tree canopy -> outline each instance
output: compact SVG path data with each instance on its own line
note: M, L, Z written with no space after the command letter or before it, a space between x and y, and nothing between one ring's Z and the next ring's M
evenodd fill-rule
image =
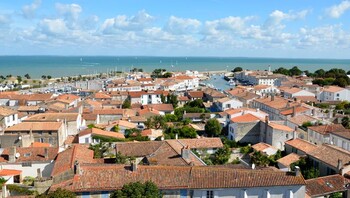
M123 186L121 190L118 190L114 192L110 195L110 198L154 198L161 197L161 195L160 191L156 185L152 182L150 181L144 182L146 183L137 182L126 184Z
M218 120L213 118L214 119L210 119L206 122L205 127L205 131L208 136L219 136L221 133L222 127Z
M236 67L231 71L234 72L238 72L243 71L242 67Z

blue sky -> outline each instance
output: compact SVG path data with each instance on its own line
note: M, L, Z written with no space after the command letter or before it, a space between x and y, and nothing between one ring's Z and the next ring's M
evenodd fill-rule
M350 0L343 1L289 0L282 1L272 0L263 1L259 0L236 1L232 0L150 0L146 1L138 0L119 1L115 0L92 1L80 0L73 1L33 0L1 0L0 5L0 55L130 55L165 56L212 56L255 57L328 58L350 58Z

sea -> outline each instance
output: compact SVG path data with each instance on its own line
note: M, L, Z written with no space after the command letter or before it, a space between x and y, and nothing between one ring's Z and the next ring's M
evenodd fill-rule
M139 56L0 56L0 75L6 76L10 74L14 76L28 74L33 78L38 78L44 75L50 75L56 77L78 75L84 75L102 73L109 71L120 71L124 72L129 71L134 68L139 68L146 72L150 72L158 68L166 69L168 71L176 71L193 70L204 71L225 70L230 71L236 67L240 67L251 70L267 70L270 65L272 70L281 67L290 68L294 66L298 66L302 70L314 71L318 69L328 70L332 68L339 68L347 71L350 70L350 59L319 59L275 58L259 58L237 57L161 57Z

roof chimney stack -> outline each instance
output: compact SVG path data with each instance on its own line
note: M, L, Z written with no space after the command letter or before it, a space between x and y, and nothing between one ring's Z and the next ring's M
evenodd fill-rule
M45 159L48 159L49 158L48 154L49 156L48 152L48 148L44 148L44 155Z
M274 101L275 99L275 98L274 94L271 94L271 101Z
M191 157L189 156L190 154L190 150L188 146L184 147L181 149L181 157L186 160L187 160Z
M295 176L300 176L301 174L300 167L299 166L295 166Z
M16 146L13 146L9 148L9 161L10 163L14 163L16 160Z
M292 117L295 117L296 115L296 106L293 106L292 109Z
M343 168L343 163L341 159L338 159L337 169L340 170Z
M80 174L80 165L78 161L76 160L74 164L74 174Z
M131 170L132 172L136 172L137 170L137 165L136 161L135 161L131 163Z

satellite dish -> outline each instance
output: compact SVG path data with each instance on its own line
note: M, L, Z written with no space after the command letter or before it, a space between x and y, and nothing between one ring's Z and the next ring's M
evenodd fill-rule
M20 140L23 138L20 136L17 138Z
M20 153L16 153L15 156L17 158L21 157L20 156Z

